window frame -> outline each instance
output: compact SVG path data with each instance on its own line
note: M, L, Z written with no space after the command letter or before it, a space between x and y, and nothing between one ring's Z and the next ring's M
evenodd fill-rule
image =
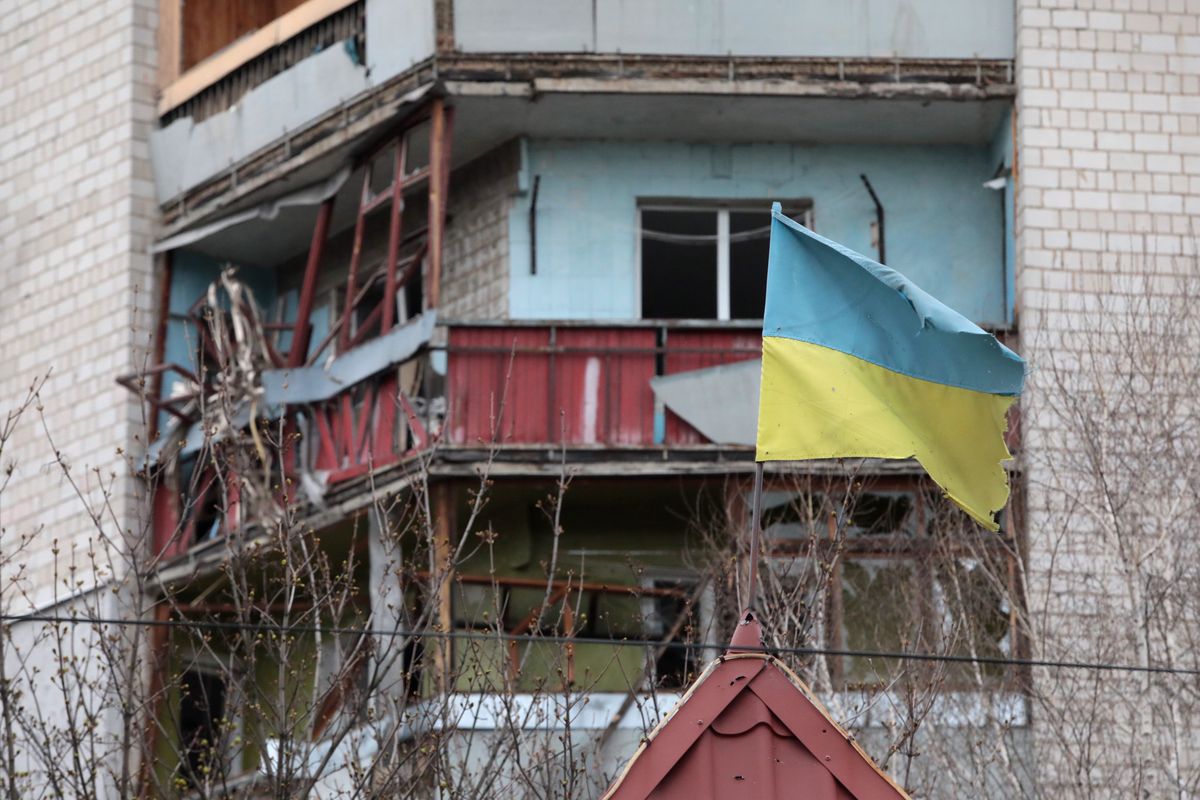
M912 597L914 619L931 625L928 633L935 639L928 644L913 644L914 650L942 652L941 611L933 594L936 565L929 560L935 555L971 557L980 547L1006 566L1009 602L1026 604L1021 564L1026 558L1025 539L1019 519L1012 512L1019 502L1020 480L1015 480L1007 522L998 533L977 530L972 541L937 542L930 533L933 512L926 504L939 493L929 480L918 477L866 477L867 485L861 490L867 494L906 494L914 501L905 525L912 524L912 530L842 537L835 541L821 537L767 541L766 559L781 573L791 570L794 563L813 558L828 562L831 571L829 587L824 591L821 623L816 630L822 639L813 646L837 651L849 649L844 630L845 620L844 573L846 564L864 560L910 562L914 569L914 593ZM852 680L852 656L827 655L826 663L833 686L839 691L877 691L886 687L876 682ZM1009 610L1010 659L1029 659L1031 651L1029 632L1021 625L1018 607ZM1030 684L1030 669L1014 665L1005 668L992 688L999 691L1026 692ZM948 677L946 689L973 691L978 687ZM832 483L826 490L843 491L846 486Z
M730 212L761 211L765 205L768 209L772 202L781 202L784 214L812 229L814 225L814 208L812 198L795 198L777 201L761 200L751 198L723 199L646 197L637 199L636 216L636 246L634 292L634 306L639 320L654 319L643 316L643 211L711 211L717 213L717 315L714 319L719 322L745 322L749 320L731 318L731 275L730 222Z

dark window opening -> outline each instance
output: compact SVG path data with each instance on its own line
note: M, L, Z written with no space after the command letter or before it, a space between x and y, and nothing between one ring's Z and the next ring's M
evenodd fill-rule
M906 493L862 493L848 511L849 517L847 531L848 535L877 535L908 534L913 533L911 529L913 506L913 496Z
M412 698L420 697L422 684L422 668L424 652L423 642L412 638L405 646L403 651L402 662L404 681L404 692L406 697Z
M642 256L641 285L642 317L653 319L709 319L717 317L717 215L713 210L659 210L643 209L642 214L641 250Z
M207 671L189 670L183 673L180 682L180 703L179 726L181 749L183 757L181 765L182 776L189 787L199 786L219 770L227 694L225 680L219 675Z
M218 538L221 534L221 525L223 517L223 504L219 485L214 480L208 488L202 495L196 517L193 542L200 543Z
M225 513L223 487L211 469L201 471L199 458L193 455L180 462L180 492L182 499L182 535L190 539L189 544L196 544L218 538L221 534Z
M352 337L360 343L379 336L382 314L382 304L385 293L384 277L381 273L377 278L373 279L363 294L362 298L353 309L353 320Z
M764 313L771 216L769 212L731 211L729 215L730 264L729 277L730 319L761 319Z
M647 633L653 638L662 639L678 625L678 629L656 660L654 671L656 688L682 690L691 684L703 667L698 649L687 645L696 639L697 622L695 618L696 607L689 608L687 598L678 596L654 597L654 618ZM656 582L654 588L687 588L672 583ZM680 616L685 617L680 626Z
M414 264L409 277L402 288L403 298L402 302L406 312L404 319L411 320L422 314L423 298L423 263Z
M733 209L723 204L694 201L697 205L677 207L646 206L641 209L640 260L641 316L646 319L692 319L755 320L763 317L771 224L770 202L738 201ZM784 212L803 224L811 224L810 204L795 200Z

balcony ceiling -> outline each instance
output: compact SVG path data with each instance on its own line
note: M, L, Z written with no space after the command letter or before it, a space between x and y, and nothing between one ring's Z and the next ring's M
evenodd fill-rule
M1012 99L1003 97L987 100L910 99L849 99L828 97L629 94L587 93L536 94L531 97L460 96L455 103L458 110L455 140L456 159L469 159L514 136L740 142L766 142L870 144L989 144Z
M1006 109L1013 103L1005 90L980 98L978 90L966 99L956 99L955 87L942 85L928 97L915 96L910 86L902 98L805 96L782 93L798 87L760 83L752 91L697 87L687 93L655 91L653 86L617 87L618 82L582 82L560 81L549 87L530 83L454 82L447 85L457 112L452 153L456 168L517 136L738 143L755 142L824 143L887 145L988 144L995 136ZM310 240L315 208L283 208L273 219L248 222L219 231L190 246L213 257L245 264L276 264L305 252ZM364 136L289 172L284 178L224 209L223 216L327 178L368 144ZM352 226L361 177L354 173L339 191L332 228L335 234ZM875 95L883 95L888 85L876 86Z

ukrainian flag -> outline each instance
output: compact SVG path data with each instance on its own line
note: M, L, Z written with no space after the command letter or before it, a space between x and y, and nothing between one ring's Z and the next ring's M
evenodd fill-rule
M763 358L757 438L757 461L778 461L854 457L897 459L916 458L947 495L984 526L997 531L995 513L1004 507L1009 493L1007 475L1001 463L1012 458L1004 442L1008 410L1023 388L1024 361L972 322L933 298L895 271L820 236L783 215L778 203L773 209L763 339Z

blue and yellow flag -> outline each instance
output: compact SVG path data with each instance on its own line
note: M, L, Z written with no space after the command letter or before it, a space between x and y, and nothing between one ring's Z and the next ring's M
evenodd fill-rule
M986 332L891 269L820 236L783 215L778 204L773 207L763 340L763 360L757 439L757 461L861 457L895 459L916 458L947 495L984 526L997 531L994 514L1005 506L1009 493L1007 475L1001 463L1012 458L1004 442L1008 409L1022 390L1024 361Z

